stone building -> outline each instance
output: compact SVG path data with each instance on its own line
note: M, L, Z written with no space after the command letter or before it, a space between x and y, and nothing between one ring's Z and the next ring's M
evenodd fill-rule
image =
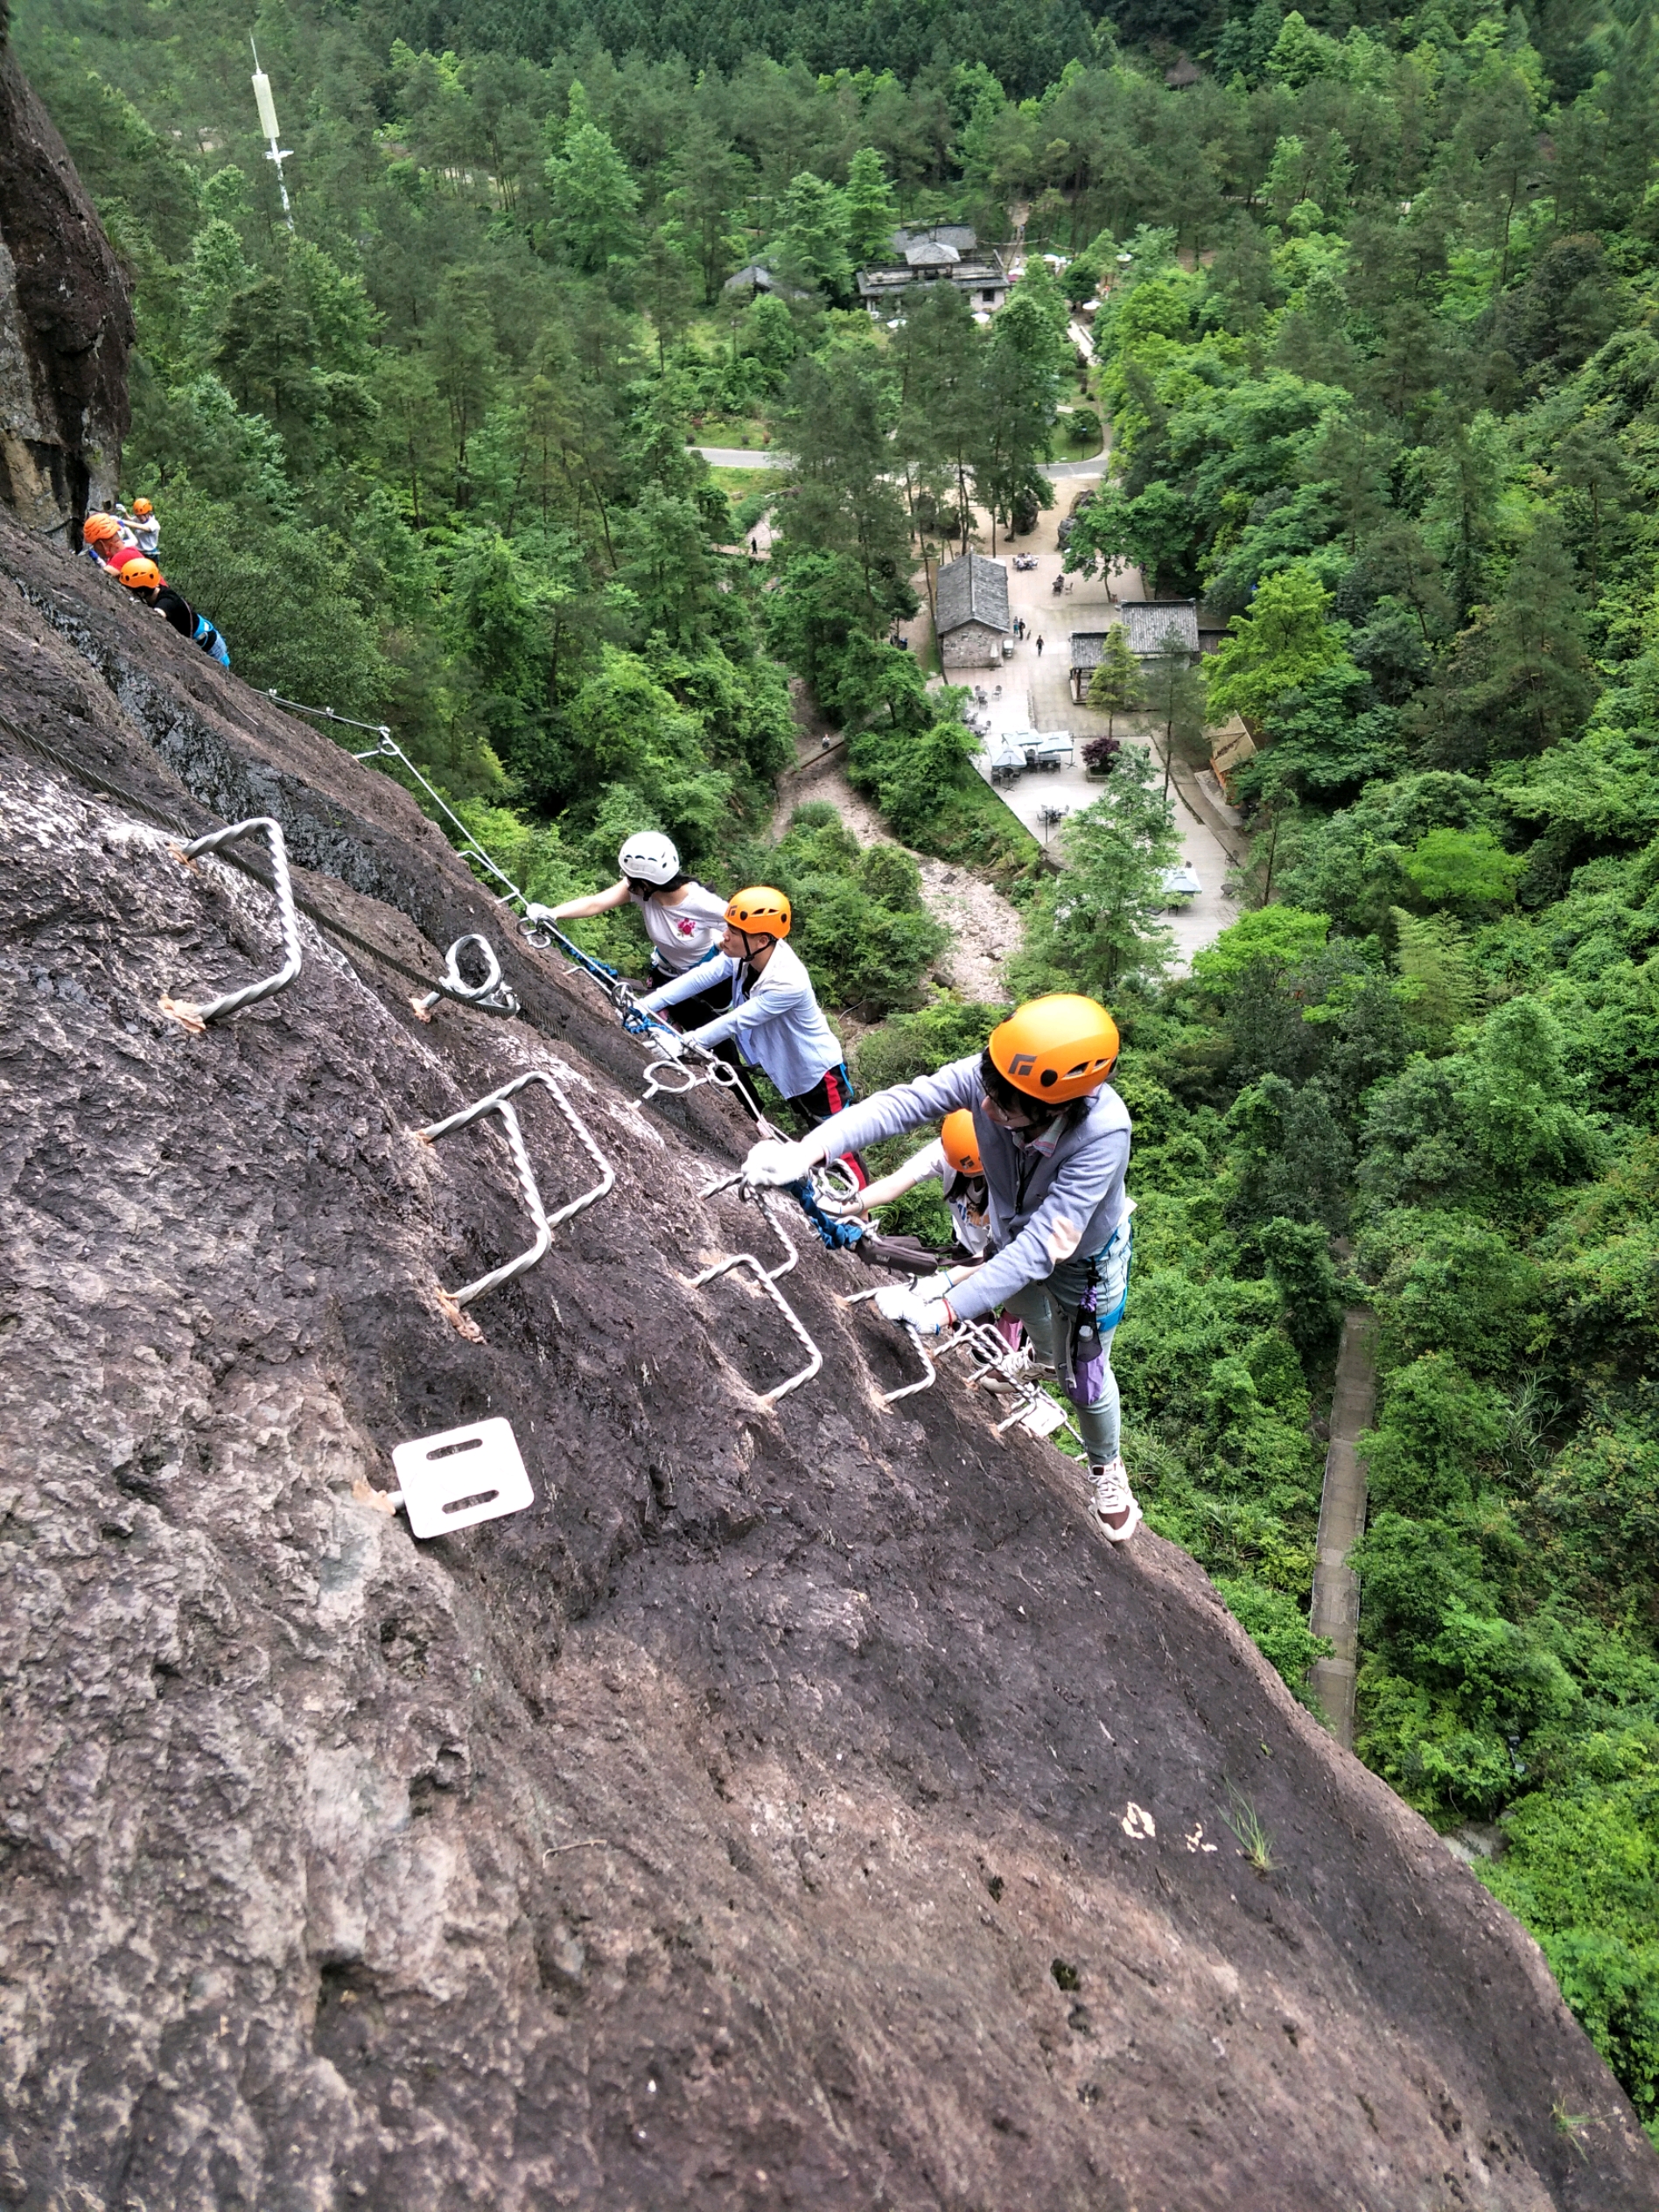
M944 281L963 294L976 314L989 318L1005 302L1011 281L999 253L979 246L975 231L967 225L941 224L924 228L900 228L893 233L892 255L858 271L857 282L859 295L872 315L884 320L902 311L904 299L914 286Z
M944 565L938 573L935 588L936 628L942 665L947 670L999 665L1003 657L1002 643L1011 632L1008 574L1004 564L971 552Z

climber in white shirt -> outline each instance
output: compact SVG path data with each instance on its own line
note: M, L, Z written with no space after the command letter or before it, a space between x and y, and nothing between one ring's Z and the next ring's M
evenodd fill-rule
M673 980L710 961L718 951L726 924L726 904L717 894L682 872L676 846L661 832L639 832L629 837L619 853L620 880L607 889L549 907L531 903L527 908L527 920L563 921L588 918L632 903L639 911L651 944L650 976L654 984ZM694 1000L695 1019L709 1020L724 1006L724 995L708 996L716 976L711 966Z

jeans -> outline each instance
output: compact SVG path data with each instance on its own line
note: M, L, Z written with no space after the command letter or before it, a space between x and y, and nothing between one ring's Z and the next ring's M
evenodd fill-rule
M1080 1255L1057 1266L1047 1278L1030 1284L1005 1302L1004 1310L1023 1320L1038 1358L1053 1363L1063 1383L1069 1333L1089 1279L1090 1257ZM1117 1458L1121 1445L1120 1392L1110 1359L1115 1328L1101 1332L1105 1363L1102 1398L1091 1408L1071 1407L1072 1417L1094 1466ZM1098 1274L1097 1300L1102 1314L1111 1314L1122 1303L1126 1287L1130 1243L1127 1220L1093 1261Z

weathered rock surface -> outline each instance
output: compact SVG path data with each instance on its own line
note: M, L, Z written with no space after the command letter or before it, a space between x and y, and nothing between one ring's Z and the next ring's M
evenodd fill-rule
M1296 1708L1183 1554L1148 1536L1116 1555L1091 1535L1070 1467L1044 1446L1000 1441L955 1383L883 1410L904 1362L874 1320L836 1307L856 1264L805 1250L788 1287L826 1355L822 1376L772 1411L752 1396L794 1364L769 1307L732 1279L688 1291L696 1267L761 1234L752 1210L696 1194L745 1140L721 1103L637 1106L639 1054L553 962L509 942L472 878L388 777L273 710L84 567L0 527L0 1183L8 1228L1 1255L0 2202L35 2208L1074 2208L1089 2212L1653 2206L1659 2166L1526 1936L1420 1823ZM397 970L307 928L305 971L284 996L198 1038L157 1012L158 996L248 980L276 964L269 894L220 862L183 869L145 815L100 780L192 831L259 811L284 822L303 898L423 973L463 928L493 934L527 1012L511 1024L447 1006L423 1028ZM437 1298L528 1241L505 1145L489 1124L427 1149L410 1132L522 1068L565 1065L619 1186L559 1232L544 1263L473 1308L486 1340L458 1336ZM490 1412L511 1418L537 1491L533 1511L423 1546L360 1493L390 1487L390 1446ZM532 1094L524 1125L550 1200L587 1180L563 1124ZM1270 1838L1271 1872L1253 1871L1226 1821L1248 1805Z
M124 278L61 139L18 67L7 39L7 7L0 1L0 499L30 528L41 528L113 500L129 416L125 366L135 327Z

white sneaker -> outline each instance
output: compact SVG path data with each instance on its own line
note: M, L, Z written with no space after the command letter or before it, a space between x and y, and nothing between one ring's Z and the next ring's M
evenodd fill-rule
M1120 1455L1106 1464L1092 1466L1089 1471L1093 1510L1102 1533L1110 1542L1126 1543L1140 1526L1144 1516L1130 1489L1124 1460Z

